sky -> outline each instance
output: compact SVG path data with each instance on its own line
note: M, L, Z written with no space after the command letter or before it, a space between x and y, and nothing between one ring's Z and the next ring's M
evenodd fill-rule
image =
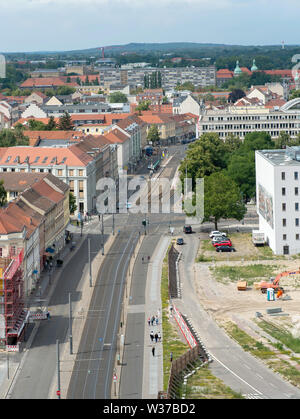
M61 51L90 48L112 45L121 45L133 42L188 42L257 45L280 44L284 40L286 44L300 44L299 30L300 0L130 0L0 0L0 52L46 51Z

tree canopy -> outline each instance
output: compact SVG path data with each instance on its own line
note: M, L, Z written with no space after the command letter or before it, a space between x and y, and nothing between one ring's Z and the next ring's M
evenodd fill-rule
M159 142L160 140L160 134L157 126L152 124L148 131L147 136L148 141L151 141L152 143Z
M246 212L246 207L242 199L238 185L227 175L223 171L214 173L204 179L204 221L213 221L215 225L215 229L218 230L218 223L220 219L226 219L233 218L239 221L242 220Z
M127 97L124 93L120 92L115 92L111 94L110 94L109 98L109 102L112 103L127 103L128 101Z

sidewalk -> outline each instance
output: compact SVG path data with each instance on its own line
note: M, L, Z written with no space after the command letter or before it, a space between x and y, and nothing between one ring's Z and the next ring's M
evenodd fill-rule
M74 240L76 243L76 248L72 251L70 251L70 244L65 246L60 252L59 256L64 262L63 267L57 267L56 262L57 256L53 258L53 267L51 271L45 270L42 272L36 288L29 297L27 301L27 307L33 311L39 308L43 308L47 309L49 301L53 293L64 266L66 267L74 255L76 255L85 239L85 235L80 236L80 234L74 233ZM0 398L3 399L7 397L8 393L24 357L29 349L39 326L39 322L38 321L26 326L27 328L31 326L30 336L26 336L26 340L24 343L23 351L20 353L9 353L9 360L7 363L7 353L4 352L0 358ZM9 379L8 377L7 370L9 370Z
M159 242L151 259L153 262L149 267L147 276L146 297L146 309L145 316L147 320L149 316L159 314L159 325L150 325L149 327L147 322L145 326L144 345L144 357L143 380L143 384L142 399L157 399L158 392L163 390L163 347L161 343L150 342L150 332L152 329L155 333L160 331L161 335L161 340L163 340L162 327L161 318L162 320L161 293L160 285L161 281L161 275L163 260L167 251L171 237L162 237ZM152 350L155 346L155 354L153 357Z

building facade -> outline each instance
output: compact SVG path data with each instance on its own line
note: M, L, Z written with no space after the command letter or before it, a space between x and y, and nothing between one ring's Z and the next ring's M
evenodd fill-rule
M300 189L300 146L277 150L266 150L256 151L256 188L257 210L259 217L259 230L264 233L265 239L273 251L276 255L291 254L300 254L300 197L299 193Z

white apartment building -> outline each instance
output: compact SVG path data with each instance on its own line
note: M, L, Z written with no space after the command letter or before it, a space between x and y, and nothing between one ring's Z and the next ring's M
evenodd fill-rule
M259 217L259 230L264 233L265 239L273 251L276 255L289 254L296 254L300 253L300 145L278 150L264 150L256 151L256 187L257 209Z
M300 98L288 102L280 108L274 109L266 108L262 106L252 106L236 107L232 106L221 110L202 110L199 118L198 127L199 136L206 133L217 133L220 137L224 139L230 134L237 136L243 140L247 133L262 131L269 133L272 138L278 137L281 132L286 132L292 137L296 137L300 132L300 111L299 106L300 102Z

